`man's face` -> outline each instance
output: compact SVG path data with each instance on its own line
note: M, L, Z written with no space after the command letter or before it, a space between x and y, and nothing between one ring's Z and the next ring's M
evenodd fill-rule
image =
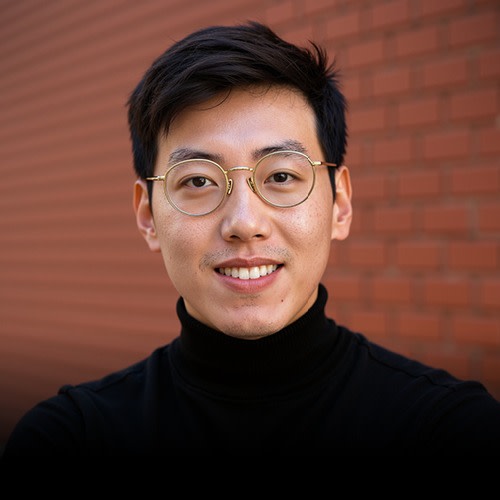
M303 315L315 301L319 282L327 264L332 239L344 239L348 235L351 216L349 175L346 168L341 168L336 177L340 191L335 204L326 166L316 167L316 184L309 198L302 204L289 208L277 208L269 205L252 192L246 180L251 174L243 169L229 173L234 182L232 192L213 213L196 217L183 214L170 205L165 196L161 182L154 182L151 211L144 181L136 181L134 202L139 228L152 251L161 251L167 272L173 284L184 300L188 312L204 324L235 337L254 339L274 333ZM226 99L218 98L184 111L173 122L166 137L160 137L158 158L154 175L163 175L171 162L170 158L189 151L196 151L196 156L217 157L220 164L226 170L234 166L254 166L261 150L278 147L289 150L289 143L300 143L312 160L324 160L316 132L314 113L302 96L288 89L279 88L266 91L259 89L233 91ZM219 272L221 268L247 268L252 277L259 266L273 266L274 271L255 279L243 279Z

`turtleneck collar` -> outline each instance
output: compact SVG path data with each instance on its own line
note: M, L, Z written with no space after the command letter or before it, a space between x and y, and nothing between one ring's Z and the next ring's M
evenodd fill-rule
M272 394L308 383L312 377L319 377L327 358L332 355L337 339L335 323L325 317L325 307L328 297L326 289L320 284L316 301L308 311L294 322L276 333L256 340L248 340L232 337L208 327L188 314L182 298L177 301L177 312L181 325L181 334L173 349L172 360L181 376L185 377L204 390L226 394L232 390L241 397L243 391L249 394Z

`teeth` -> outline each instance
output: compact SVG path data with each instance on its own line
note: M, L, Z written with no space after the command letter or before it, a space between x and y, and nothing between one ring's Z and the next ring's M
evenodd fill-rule
M219 268L219 272L227 276L231 276L234 278L238 278L243 280L254 279L270 274L276 270L278 266L276 265L263 265L261 266L256 266L248 268L244 267L233 267Z

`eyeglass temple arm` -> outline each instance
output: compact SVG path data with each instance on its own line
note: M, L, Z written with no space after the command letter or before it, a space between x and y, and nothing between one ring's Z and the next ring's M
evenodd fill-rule
M332 167L337 167L338 165L336 164L323 161L314 161L311 163L315 166L320 166L322 165Z
M314 166L320 166L322 165L331 167L335 167L339 166L337 164L321 161L314 161L312 162ZM344 189L337 186L336 187L336 192L340 192L344 191Z

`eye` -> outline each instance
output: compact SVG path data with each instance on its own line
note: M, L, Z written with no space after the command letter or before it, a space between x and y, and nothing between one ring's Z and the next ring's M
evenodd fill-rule
M215 183L210 179L206 177L200 176L196 176L194 177L184 179L183 184L184 185L188 187L192 187L197 188L207 187Z
M192 195L196 192L198 194L202 194L207 190L219 189L225 182L224 174L221 169L214 164L207 161L194 159L181 162L173 166L167 173L167 188L170 192L179 191L189 191Z
M265 183L283 183L288 182L293 180L297 177L296 176L286 172L276 172L266 178Z

